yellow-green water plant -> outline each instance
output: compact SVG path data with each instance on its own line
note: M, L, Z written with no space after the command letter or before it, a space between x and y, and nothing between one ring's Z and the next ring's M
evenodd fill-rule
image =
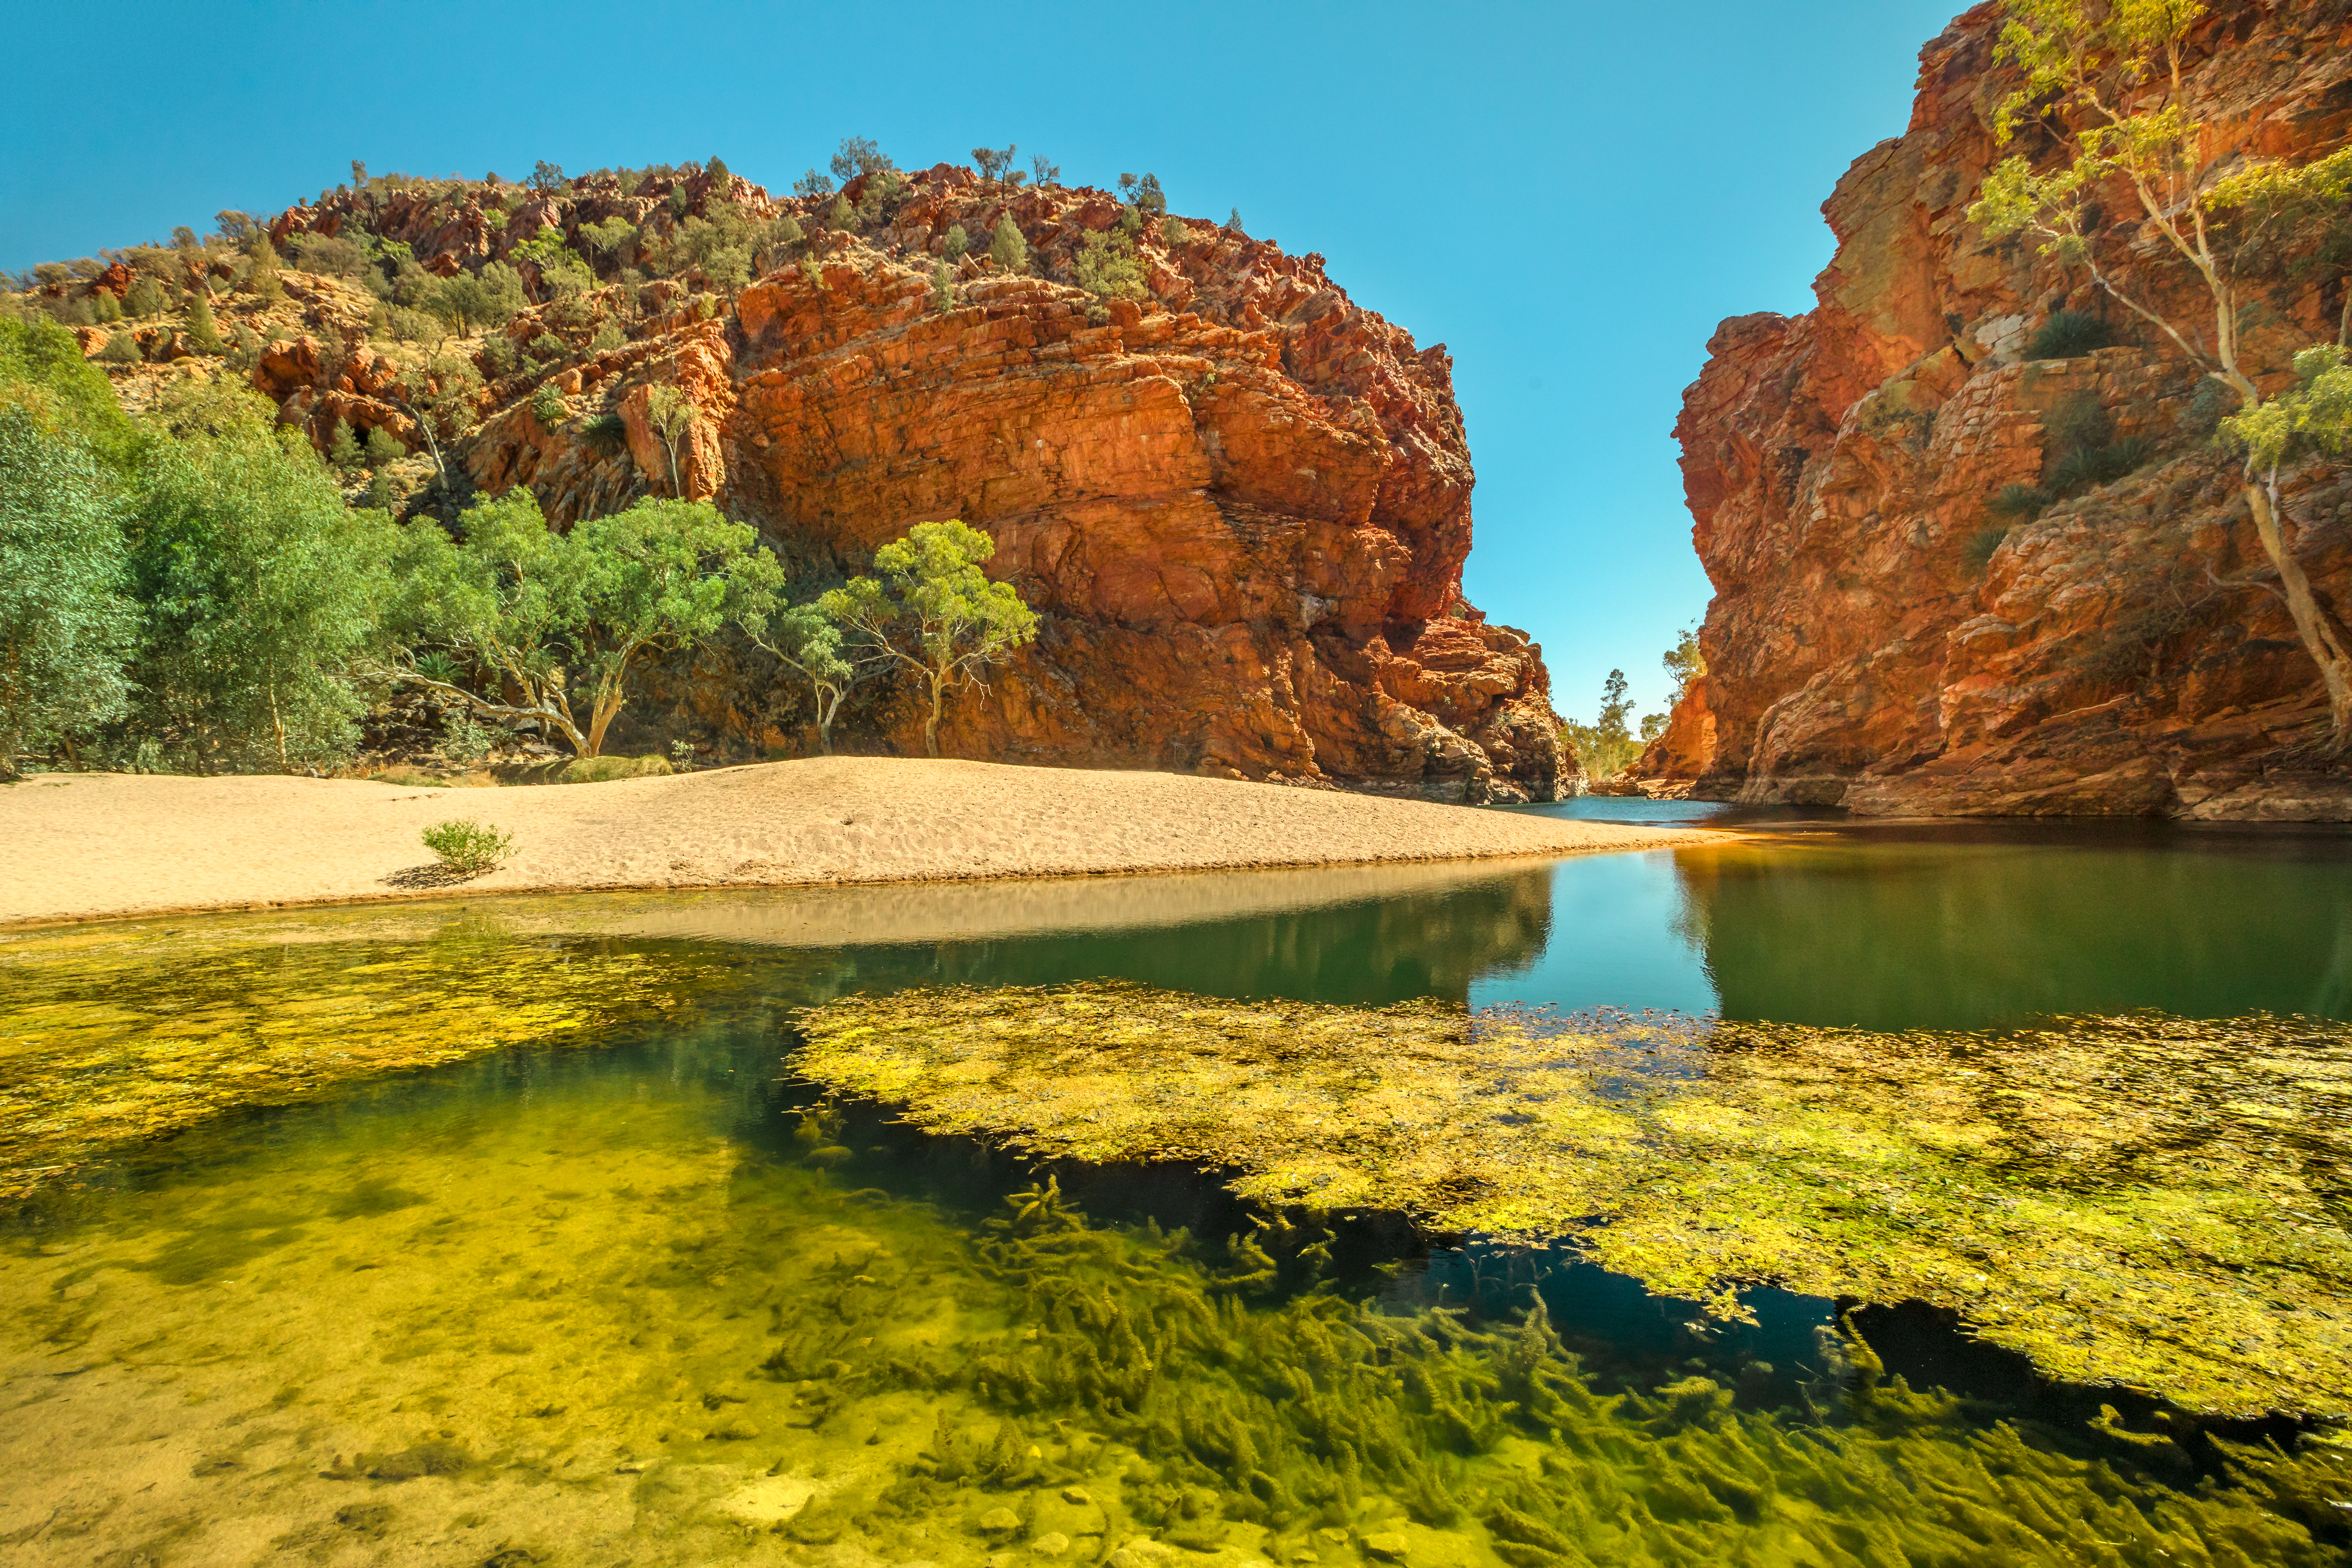
M1051 988L928 989L845 998L803 1013L802 1070L833 1088L900 1103L923 1128L990 1136L1037 1154L1095 1161L1173 1159L1227 1168L1238 1193L1273 1205L1401 1209L1443 1229L1573 1240L1597 1261L1730 1320L1747 1315L1738 1288L1765 1281L1827 1298L1931 1301L2059 1379L2141 1389L2200 1415L2352 1416L2352 1247L2341 1209L2352 1131L2352 1026L2308 1019L2070 1018L2016 1034L1899 1033L1468 1012L1433 1001L1372 1010L1285 1001L1242 1003L1107 983Z
M1318 1265L1315 1226L1218 1240L1088 1221L1047 1183L969 1217L864 1187L825 1156L845 1129L819 1111L772 1152L710 1133L724 1089L689 1069L648 1096L580 1059L520 1093L462 1068L437 1093L379 1099L366 1116L297 1118L271 1141L198 1129L178 1167L33 1246L0 1249L0 1364L18 1558L36 1568L249 1539L292 1556L688 1563L1108 1562L1116 1567L1580 1568L1587 1564L2317 1564L2339 1560L2347 1458L2220 1443L2201 1477L2168 1436L2008 1421L1874 1373L1866 1351L1830 1335L1806 1393L1778 1403L1688 1368L1638 1379L1570 1353L1538 1305L1493 1317L1349 1300Z
M595 943L514 940L493 921L454 919L425 941L271 941L272 929L257 922L205 941L176 942L168 930L87 928L16 937L0 946L0 1201L22 1198L90 1162L197 1124L237 1106L302 1101L357 1078L445 1064L506 1047L594 1043L623 1026L690 1016L719 967L687 957Z

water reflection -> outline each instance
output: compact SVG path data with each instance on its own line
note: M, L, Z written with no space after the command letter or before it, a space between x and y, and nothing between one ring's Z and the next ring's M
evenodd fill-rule
M1862 831L1722 843L1670 857L1726 1016L1878 1028L1996 1026L2042 1013L2114 1012L2149 1006L2189 1016L2225 1016L2252 1010L2352 1016L2352 872L2340 838L2312 837L2284 844L2236 837L2159 832Z

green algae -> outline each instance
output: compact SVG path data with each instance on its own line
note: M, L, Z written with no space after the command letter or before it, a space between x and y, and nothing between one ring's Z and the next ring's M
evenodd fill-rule
M2074 1018L2011 1035L1847 1030L1468 1013L1434 1002L1370 1010L1285 1001L1241 1004L1115 984L1068 987L927 990L841 999L802 1014L803 1071L830 1087L901 1104L923 1128L996 1137L1034 1153L1090 1160L1181 1159L1231 1169L1236 1192L1274 1205L1401 1208L1444 1229L1573 1240L1597 1261L1729 1319L1745 1315L1739 1287L1767 1282L1821 1296L1884 1302L1918 1299L1957 1310L1973 1334L2025 1353L2053 1377L2145 1390L2197 1415L2352 1416L2352 1239L2344 1224L2345 1176L2352 1149L2352 1026L2303 1019Z
M672 954L546 939L520 941L497 922L473 917L387 936L381 920L311 921L289 929L243 921L206 930L199 941L176 940L173 928L81 929L14 938L0 947L0 1202L23 1198L113 1152L184 1130L240 1106L294 1103L359 1079L445 1064L514 1045L585 1044L654 1020L681 1021L717 973L713 963Z
M347 1113L322 1104L265 1148L215 1124L184 1136L176 1173L83 1224L0 1245L1 1538L28 1568L100 1559L826 1563L920 1561L958 1568L1034 1559L1138 1567L1551 1568L1557 1563L2318 1563L2338 1560L2350 1467L2339 1452L2227 1445L2201 1478L2168 1435L1991 1421L1964 1402L1872 1374L1866 1351L1832 1336L1802 1398L1777 1404L1699 1372L1629 1384L1570 1353L1537 1300L1505 1317L1355 1300L1335 1288L1319 1226L1273 1226L1224 1240L1089 1221L1045 1183L975 1222L809 1163L840 1131L821 1110L761 1150L711 1131L722 1090L687 1088L656 1100L583 1070L502 1100L421 1095ZM367 1183L415 1202L346 1201Z

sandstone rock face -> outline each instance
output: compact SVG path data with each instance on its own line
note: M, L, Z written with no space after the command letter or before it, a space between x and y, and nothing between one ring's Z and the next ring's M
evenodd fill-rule
M1717 591L1699 639L1708 666L1635 770L1652 783L1741 801L1835 804L1872 814L2091 814L2248 818L2352 818L2352 781L2314 748L2327 733L2325 695L2273 593L2231 462L2210 449L2213 406L2184 357L2098 295L2085 276L2019 244L1989 245L1964 215L1998 149L1989 121L2007 79L1992 57L1998 17L1980 5L1925 47L1910 130L1858 159L1823 208L1840 243L1807 316L1748 315L1723 322L1675 426L1696 546ZM2342 8L2220 0L2196 33L2190 66L2195 111L2223 148L2300 161L2352 137L2352 24ZM2117 437L2146 437L2154 455L2138 471L2006 527L1986 507L2004 483L2036 483L2057 454L2053 425L2095 404ZM2293 546L2323 597L2342 615L2352 589L2352 479L2316 465L2284 479ZM2345 283L2325 273L2281 279L2252 329L2252 358L2282 381L2294 349L2335 338ZM2031 332L2062 306L2114 319L2128 342L2071 360L2021 360ZM2210 319L2199 285L2148 241L2137 247L2126 277L2180 319Z
M804 257L724 299L669 283L645 286L625 342L548 375L569 416L546 425L523 378L493 384L484 421L459 455L480 488L529 485L560 525L654 494L706 498L760 529L807 581L865 568L876 548L920 521L959 517L997 540L991 574L1013 582L1045 618L1038 642L955 701L941 731L944 752L993 760L1166 769L1349 785L1472 802L1554 797L1561 766L1540 649L1462 602L1474 478L1447 355L1351 303L1311 257L1193 221L1175 243L1153 221L1135 240L1145 297L1099 300L1073 285L1073 260L1086 238L1119 222L1121 205L1098 191L982 184L969 170L944 165L908 178L886 220L856 235L824 231L814 201L779 201L742 185L737 199L762 216L792 212L814 237ZM811 742L784 684L715 656L668 675L667 700L745 743L793 751ZM462 265L498 243L445 201L412 215L415 254ZM294 344L272 352L255 379L280 398L336 396L369 416L364 388L320 388ZM846 715L904 751L921 747L921 719L910 700L877 685ZM1028 274L1003 276L978 256L949 256L950 229L985 239L1008 215L1032 247ZM565 228L605 212L667 215L657 192L625 199L615 192L551 203L544 221ZM674 452L648 416L655 386L679 389L696 416ZM299 208L277 227L325 229L339 215ZM539 327L526 319L507 330L520 343Z

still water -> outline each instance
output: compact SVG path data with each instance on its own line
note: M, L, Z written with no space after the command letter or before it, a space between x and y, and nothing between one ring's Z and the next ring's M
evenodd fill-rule
M2352 1014L2352 853L2334 837L1865 827L1786 817L1705 847L1551 863L647 899L488 900L381 911L162 922L0 939L0 1153L14 1196L0 1245L0 1538L13 1563L659 1563L1297 1564L2341 1562L2347 1489L2336 1450L2281 1421L2169 1435L2152 1403L2047 1384L1917 1313L1864 1315L1857 1339L1827 1300L1753 1290L1754 1324L1721 1325L1562 1252L1425 1236L1383 1215L1253 1214L1207 1173L1034 1163L897 1123L887 1107L829 1101L793 1073L794 1009L856 993L1117 979L1216 997L1634 1010L1879 1029L2002 1027L2056 1012ZM1536 811L1691 810L1591 800Z

